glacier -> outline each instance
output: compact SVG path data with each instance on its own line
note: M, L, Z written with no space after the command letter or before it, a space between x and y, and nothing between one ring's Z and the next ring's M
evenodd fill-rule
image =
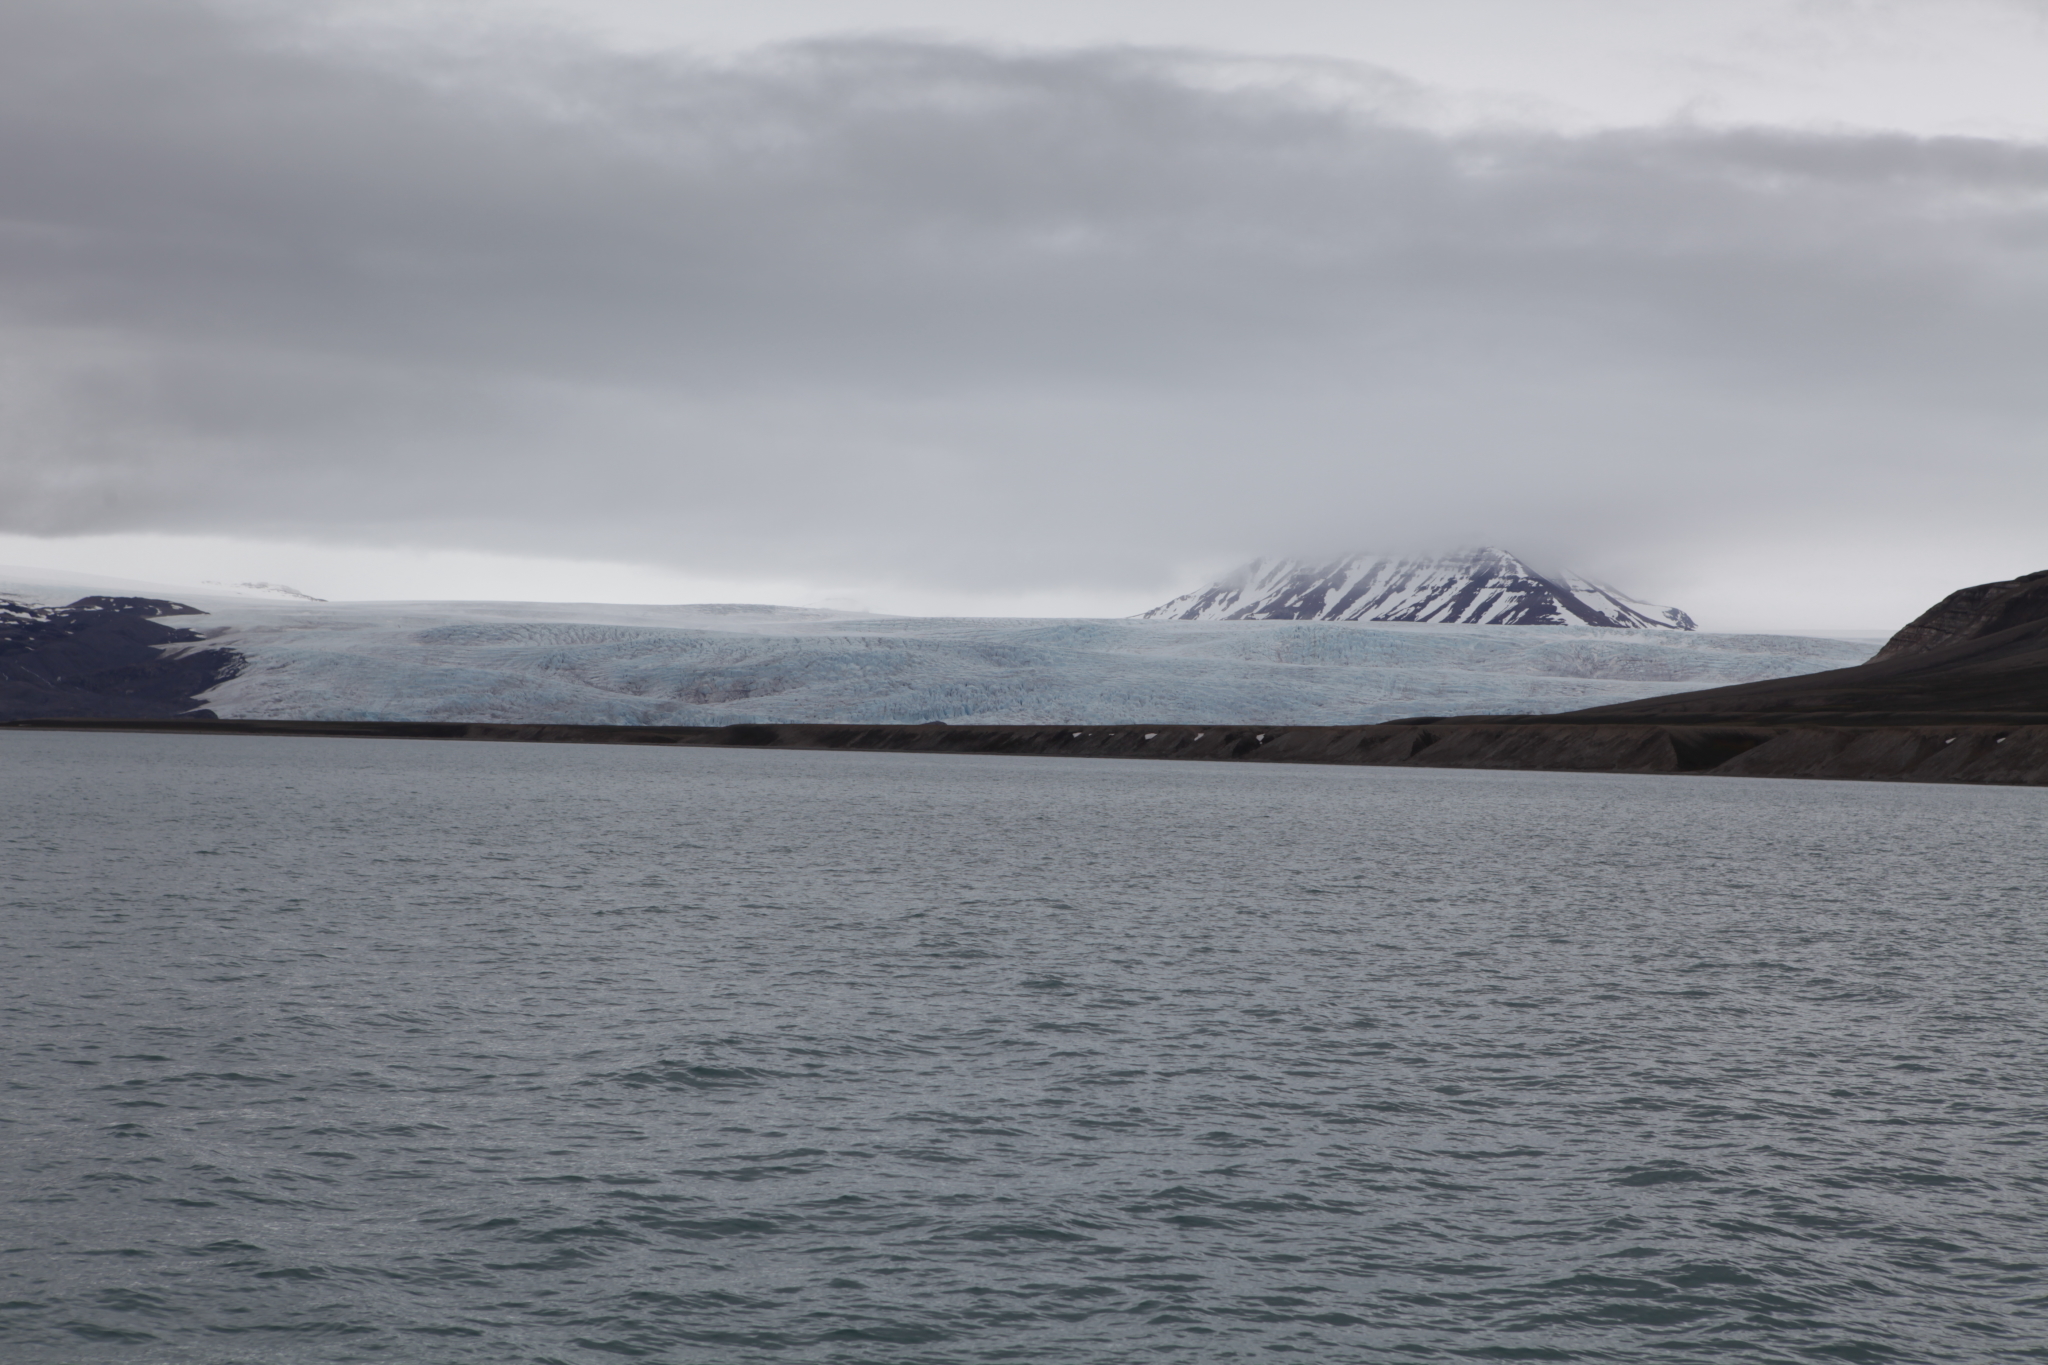
M128 592L186 602L208 614L178 619L202 638L167 650L231 648L245 658L243 670L201 699L222 718L452 721L645 725L720 725L756 722L1103 724L1152 721L1229 724L1353 724L1423 715L1543 713L1850 666L1865 661L1883 641L1557 625L1502 626L1276 620L924 618L752 604L640 605L510 602L311 602L245 589L238 592L0 568L0 596L47 605L94 593Z

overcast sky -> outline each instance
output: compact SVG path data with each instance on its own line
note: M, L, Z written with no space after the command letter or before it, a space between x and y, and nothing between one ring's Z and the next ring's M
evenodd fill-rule
M1251 555L1495 543L1688 608L1710 627L1886 627L1959 585L2048 566L2048 0L1474 0L1145 4L906 0L430 4L9 0L0 31L0 559L153 578L280 579L325 596L520 596L840 602L893 611L1135 612Z

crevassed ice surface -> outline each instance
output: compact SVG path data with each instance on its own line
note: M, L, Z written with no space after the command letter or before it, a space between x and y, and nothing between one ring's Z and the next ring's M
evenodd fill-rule
M1548 712L1860 663L1871 647L1826 639L1610 631L1572 627L1380 627L1331 623L910 619L707 614L689 625L460 617L429 607L409 611L360 609L244 616L210 641L243 651L250 669L205 698L224 716L723 725L739 721L1106 723L1132 719L1262 723L1358 723L1416 714Z
M1415 715L1544 713L1862 663L1878 642L1556 626L1492 626L1330 622L915 618L756 605L641 606L510 602L298 603L185 593L176 597L212 613L175 622L247 656L248 670L204 698L220 716L245 718L719 725L742 722L1224 723L1355 724Z

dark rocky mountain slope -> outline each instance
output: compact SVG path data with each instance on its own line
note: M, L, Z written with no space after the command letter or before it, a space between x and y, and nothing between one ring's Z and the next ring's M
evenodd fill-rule
M2048 619L2048 570L2041 570L2011 580L1973 586L1954 592L1903 628L1869 662L1920 654Z
M201 709L199 695L239 672L244 662L233 650L166 651L163 646L201 641L202 637L190 630L161 624L156 617L205 614L194 607L159 599L93 596L50 608L0 598L0 720L57 717L210 717L212 712Z
M1549 719L1622 720L1653 717L1696 722L1707 717L1814 719L1824 716L1855 717L1863 723L1880 723L1889 716L1904 724L1937 717L2048 715L2048 570L2010 580L1960 589L1902 628L1870 662L1849 668L1608 705Z

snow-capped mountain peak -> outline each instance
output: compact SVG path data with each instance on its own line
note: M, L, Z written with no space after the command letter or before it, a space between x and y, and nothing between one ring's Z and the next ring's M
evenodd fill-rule
M1503 625L1532 624L1695 630L1694 620L1680 609L1648 603L1578 574L1540 572L1499 548L1484 547L1437 556L1399 557L1357 554L1324 564L1285 559L1260 559L1209 587L1182 596L1142 614L1144 619L1357 621Z

